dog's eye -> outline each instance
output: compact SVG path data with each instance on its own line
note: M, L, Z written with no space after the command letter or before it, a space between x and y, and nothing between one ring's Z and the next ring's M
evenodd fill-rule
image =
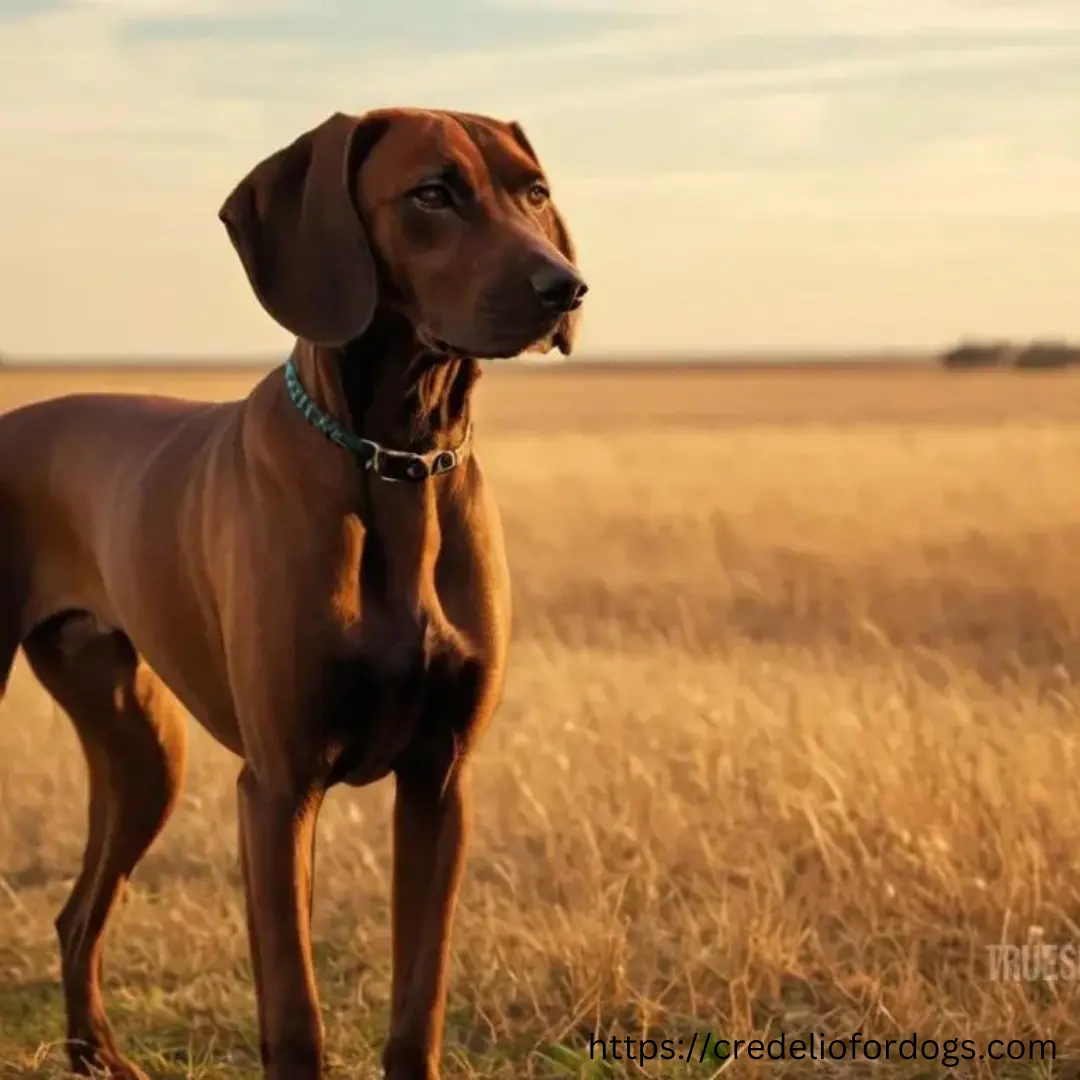
M452 195L444 185L436 183L429 183L416 188L412 193L413 200L424 209L431 210L438 210L447 208L452 205Z
M526 197L530 204L537 207L541 206L548 201L550 197L550 193L546 185L541 182L537 181L528 188L526 192Z

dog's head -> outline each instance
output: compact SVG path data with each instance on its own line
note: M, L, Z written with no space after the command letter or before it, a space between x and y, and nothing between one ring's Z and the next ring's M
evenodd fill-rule
M377 110L356 118L339 112L257 165L233 190L219 212L257 298L267 312L290 333L317 344L338 346L360 337L381 305L402 312L428 347L480 357L505 357L532 350L571 352L585 284L576 267L573 244L537 156L519 125L475 115L414 109Z

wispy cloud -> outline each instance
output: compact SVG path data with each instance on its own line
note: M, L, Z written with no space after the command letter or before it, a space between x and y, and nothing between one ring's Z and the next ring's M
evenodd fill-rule
M302 11L304 7L300 0L71 0L71 6L102 10L131 17L154 19L166 18L199 19L207 17L235 17L239 15L264 16L284 11Z
M714 27L721 26L729 33L743 35L797 33L817 35L832 33L880 35L950 31L1006 33L1031 30L1080 31L1080 11L1073 0L910 0L902 4L878 0L775 0L767 5L751 0L726 0L722 5L712 0L523 0L487 0L491 7L506 10L619 12L676 19L694 18Z

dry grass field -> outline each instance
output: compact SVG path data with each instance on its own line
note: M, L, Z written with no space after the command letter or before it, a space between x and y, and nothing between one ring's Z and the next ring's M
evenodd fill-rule
M589 1054L589 1036L690 1040L838 1038L850 1044L843 1061L721 1059L651 1061L645 1072L665 1076L937 1078L955 1076L1074 1080L1080 1066L1080 552L1080 372L942 374L929 369L599 374L567 367L489 371L479 385L479 449L503 510L516 592L515 642L505 702L478 761L476 837L457 925L445 1066L446 1078L635 1076L638 1064ZM257 1078L253 1003L236 861L234 761L196 730L186 799L131 883L106 955L108 1003L124 1044L155 1077ZM0 1077L64 1076L54 919L76 870L84 832L84 767L70 726L20 667L0 714ZM389 783L358 792L334 790L321 817L316 908L317 956L334 1076L374 1078L387 1010ZM0 407L80 386L154 388L212 398L243 393L257 375L0 374ZM992 946L1028 944L1019 978L1004 978ZM894 1039L888 1062L850 1053L854 1032L863 1046ZM911 1037L937 1041L936 1058L910 1055Z

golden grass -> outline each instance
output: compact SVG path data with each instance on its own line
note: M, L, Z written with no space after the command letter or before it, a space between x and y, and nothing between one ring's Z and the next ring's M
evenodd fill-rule
M1075 373L947 375L927 372L576 376L571 370L491 372L481 383L481 453L503 510L516 591L515 649L505 703L477 762L477 834L457 924L445 1070L448 1077L633 1075L634 1065L590 1062L587 1037L774 1037L973 1039L980 1054L992 1039L1056 1039L1057 1061L926 1061L857 1062L733 1061L726 1076L1074 1077L1080 1073L1080 984L1073 978L996 979L989 947L1001 942L1076 947L1080 924L1080 379ZM235 857L234 761L196 730L186 800L134 879L110 940L106 963L111 1014L127 1047L152 1071L167 1077L257 1077L254 1013ZM0 1076L64 1075L53 919L77 867L84 829L84 769L70 727L21 668L0 714ZM316 907L317 955L335 1076L374 1077L387 1010L389 786L332 793L321 820ZM76 376L0 376L0 404L70 389ZM214 397L243 392L253 377L170 376L168 391ZM722 1065L715 1057L700 1065L654 1061L650 1073L710 1077Z

